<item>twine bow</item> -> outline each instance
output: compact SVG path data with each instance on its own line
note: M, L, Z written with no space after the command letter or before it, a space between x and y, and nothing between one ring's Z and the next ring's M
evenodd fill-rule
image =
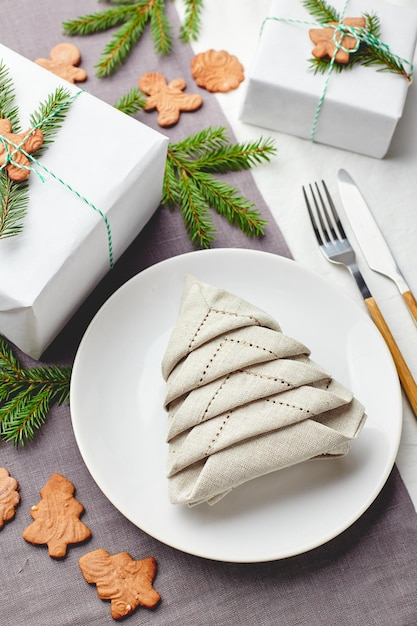
M76 196L91 208L99 214L104 221L107 233L110 269L114 267L113 246L111 229L109 221L105 214L84 196L43 164L25 149L24 146L28 139L39 129L52 118L58 114L61 110L76 99L84 90L79 90L58 106L47 116L39 121L24 137L19 144L14 143L11 139L0 133L0 143L3 147L5 152L5 157L4 162L0 167L0 172L8 165L12 165L17 168L35 173L43 184L47 181L47 176L51 177ZM47 174L46 178L43 173Z

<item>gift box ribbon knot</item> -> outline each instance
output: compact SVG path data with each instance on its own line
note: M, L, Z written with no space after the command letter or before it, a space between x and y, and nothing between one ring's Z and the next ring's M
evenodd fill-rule
M340 51L342 51L351 55L358 51L361 44L364 43L370 48L376 49L390 54L393 59L409 67L409 72L404 74L409 84L412 82L414 68L411 62L393 53L388 45L383 42L366 28L347 24L344 21L350 0L345 0L344 5L339 17L339 21L334 23L330 22L325 23L284 17L270 16L265 19L261 27L261 34L266 22L273 21L310 26L315 28L334 29L333 38L334 50L331 56L323 87L317 106L310 135L310 140L314 142L318 123L327 92L330 79L337 61L336 57ZM353 38L354 42L352 46L344 46L343 43L345 37Z
M17 145L10 137L0 133L0 143L3 147L5 152L4 161L0 167L0 172L9 165L35 173L44 184L47 180L47 176L51 177L61 185L76 196L88 206L98 213L104 221L107 233L109 257L110 269L114 266L112 233L110 224L106 215L97 207L83 195L66 182L51 170L44 165L24 148L28 138L34 135L34 133L60 112L65 107L76 99L84 90L79 90L59 105L57 105L51 113L42 119L32 128L25 134L23 139ZM26 159L21 159L18 155L23 155Z

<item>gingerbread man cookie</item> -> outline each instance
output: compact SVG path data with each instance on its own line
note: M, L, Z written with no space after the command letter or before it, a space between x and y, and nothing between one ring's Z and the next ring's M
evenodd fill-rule
M39 65L71 83L82 82L87 79L87 73L82 69L77 67L81 61L81 55L79 49L74 45L70 43L61 43L52 48L50 55L50 59L42 58L35 59L35 63Z
M322 58L327 56L331 59L336 49L334 40L335 28L319 28L309 30L310 37L315 46L312 53L315 58ZM339 43L344 48L339 48L335 56L335 61L339 63L348 64L350 57L348 50L353 50L357 44L357 40L353 36L345 35ZM351 27L366 28L366 19L362 18L345 18L342 23ZM337 22L330 22L331 25L337 26ZM339 40L342 35L339 34L337 36Z
M157 109L158 113L158 124L163 127L167 127L176 124L179 120L181 111L194 111L201 107L203 103L202 97L197 94L188 94L182 93L186 86L185 81L180 78L174 79L168 84L164 76L158 72L144 74L139 81L139 88L148 96L145 105L144 110L149 111Z
M153 556L136 561L125 551L111 556L105 549L98 549L82 556L79 560L79 565L86 582L96 584L98 594L101 600L111 600L111 614L114 619L119 619L131 614L139 605L148 608L154 608L160 600L160 596L152 585L156 570L156 562Z
M0 529L2 528L5 522L11 520L15 514L15 508L18 504L20 500L20 496L18 492L19 487L17 481L11 476L6 468L0 468Z
M30 129L24 133L12 133L12 126L10 121L6 119L0 118L0 167L6 163L5 168L10 179L16 182L20 182L28 178L30 174L30 163L28 158L25 153L30 154L36 152L41 146L43 142L43 132L39 129ZM9 156L12 159L7 162Z
M197 54L191 61L191 68L193 77L196 81L197 85L206 89L211 92L227 92L238 87L240 83L244 80L244 72L243 67L236 57L223 50L217 51L212 49L205 52Z
M84 506L73 497L75 489L73 484L66 478L60 474L54 472L40 492L42 500L31 508L30 515L35 521L27 527L23 533L23 538L30 543L40 545L47 544L49 556L60 559L66 555L68 545L83 542L91 536L89 528L78 519L84 510Z

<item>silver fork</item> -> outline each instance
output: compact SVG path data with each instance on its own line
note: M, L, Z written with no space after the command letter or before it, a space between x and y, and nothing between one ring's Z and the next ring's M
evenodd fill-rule
M357 265L355 252L347 237L333 201L325 182L321 180L324 193L321 192L318 183L309 186L309 194L303 186L303 192L310 219L320 248L326 258L331 262L344 265L348 268L354 278L372 318L383 337L392 355L401 383L416 416L417 416L417 386L396 342Z

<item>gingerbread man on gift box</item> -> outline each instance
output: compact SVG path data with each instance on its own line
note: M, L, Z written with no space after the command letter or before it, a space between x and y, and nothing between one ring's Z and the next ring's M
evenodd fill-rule
M326 28L310 29L309 34L312 41L315 45L312 53L315 58L323 58L327 56L332 59L337 47L337 51L335 55L335 61L339 63L346 64L349 62L350 56L349 50L354 50L357 45L357 39L349 34L344 34L343 30L338 35L338 46L336 44L334 38L335 30L338 25L337 22L328 22L334 27ZM366 19L361 17L359 18L347 18L342 21L341 25L345 25L352 28L366 28Z
M0 118L0 168L5 168L10 179L16 182L20 182L28 178L30 174L30 162L26 154L30 154L36 152L41 146L43 142L43 132L39 129L30 129L23 133L12 133L12 125L10 121L6 119Z

